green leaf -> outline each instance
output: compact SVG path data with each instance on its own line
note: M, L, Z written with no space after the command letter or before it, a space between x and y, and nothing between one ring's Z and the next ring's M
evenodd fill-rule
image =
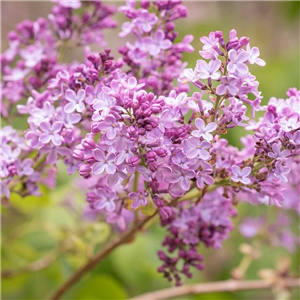
M134 295L137 295L148 291L166 287L169 286L167 280L164 280L161 274L157 272L157 267L161 264L157 256L157 251L159 248L160 239L156 235L147 233L147 235L141 235L135 239L133 243L124 245L120 247L110 254L110 261L114 268L114 270L120 277L125 284L130 287L130 289Z
M64 299L81 299L85 300L90 299L112 299L116 300L127 299L127 294L119 283L112 277L107 275L101 274L100 275L92 274L78 285L74 290L66 295Z
M28 215L34 214L42 207L49 205L49 191L45 186L41 186L41 190L42 196L30 196L24 197L24 198L15 193L12 193L10 198L10 202L13 207L19 211L25 214L30 214Z

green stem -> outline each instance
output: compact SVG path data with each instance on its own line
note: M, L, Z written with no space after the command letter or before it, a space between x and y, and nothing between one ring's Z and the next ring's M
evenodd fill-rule
M138 171L135 171L133 186L133 190L135 193L138 189L139 178L139 174Z

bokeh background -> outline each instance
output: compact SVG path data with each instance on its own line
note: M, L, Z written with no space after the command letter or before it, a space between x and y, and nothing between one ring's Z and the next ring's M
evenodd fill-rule
M64 167L60 167L56 190L43 190L43 197L28 197L24 199L13 196L10 203L2 207L2 271L8 272L2 279L2 299L47 299L57 286L73 273L94 251L102 247L112 234L109 226L100 220L91 223L82 220L82 213L85 200L75 176L64 175ZM199 58L198 51L200 47L199 36L208 35L210 31L222 30L227 37L230 29L235 28L240 36L250 36L250 45L259 47L261 56L267 64L264 68L252 66L251 71L260 83L260 89L264 97L263 104L271 97L285 97L286 90L290 87L299 87L299 1L268 2L260 2L247 1L225 2L183 1L189 11L189 17L176 23L180 38L187 34L193 34L195 38L193 44L196 52L184 55L189 67L194 67L195 61ZM166 232L154 223L150 230L140 235L136 240L121 247L113 253L69 291L64 299L126 299L134 295L170 286L155 270L159 265L156 253ZM229 279L232 269L238 265L242 257L238 249L240 244L248 241L239 233L238 226L244 216L266 215L276 224L276 208L267 208L262 206L252 207L246 204L240 204L239 215L235 220L236 228L221 251L202 249L206 266L203 272L196 272L190 283L215 281ZM2 52L7 48L6 34L19 22L25 19L35 20L39 17L46 17L54 4L49 1L1 1L1 32ZM290 258L292 271L299 276L299 251L287 252L283 247L273 248L263 244L261 257L249 267L246 278L251 279L257 278L257 272L264 268L272 268L285 257ZM185 297L184 299L218 299L265 300L273 298L270 291L245 292L227 293L228 292ZM125 40L118 37L119 28L106 32L106 40L117 58L117 47L123 44ZM227 137L231 144L240 147L239 138L246 132L234 129L228 133ZM82 49L75 49L66 55L68 60L82 60ZM299 232L299 219L294 214L292 227ZM120 6L124 2L106 1L113 5ZM294 291L292 299L299 299L299 291ZM119 15L115 16L121 23L124 19ZM95 45L93 51L103 50ZM48 267L37 270L43 264Z

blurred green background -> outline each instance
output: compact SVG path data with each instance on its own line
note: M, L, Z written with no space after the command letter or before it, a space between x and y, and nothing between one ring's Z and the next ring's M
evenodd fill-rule
M11 202L2 207L2 271L11 270L9 274L2 278L2 299L47 299L61 283L83 264L87 257L102 246L112 234L108 226L100 220L92 223L81 220L82 211L85 199L73 176L66 176L64 166L59 166L59 174L56 188L52 190L43 189L43 197L29 197L22 199L17 196L12 197ZM180 38L189 33L195 36L193 44L196 52L184 55L189 67L194 67L200 48L199 37L206 35L211 31L222 30L226 38L231 28L235 28L240 36L250 36L250 45L259 47L262 57L267 63L266 67L251 66L251 71L258 79L265 104L271 96L284 97L288 87L299 87L299 2L199 2L184 1L190 12L189 17L176 23ZM63 299L126 299L131 296L171 286L155 271L159 264L156 254L164 237L165 233L156 222L150 230L140 235L134 242L120 247L70 290ZM189 283L223 280L230 278L230 271L239 264L242 255L238 250L240 243L248 242L235 230L221 251L201 249L205 259L206 269L202 272L196 272L194 278ZM1 37L2 41L2 52L7 46L6 36L8 31L13 29L14 25L24 19L34 20L40 16L47 16L53 3L49 2L34 1L24 2L6 1L1 3L2 27ZM292 259L292 271L299 276L299 251L292 254L288 253L281 247L273 249L263 244L261 258L254 262L250 267L246 278L252 279L257 278L257 271L263 268L271 268L285 255ZM222 299L263 300L272 299L271 291L244 292L211 294L185 297L180 299L198 299L213 300ZM239 215L235 220L236 225L243 216L267 215L272 213L269 208L261 206L253 207L242 203L239 207ZM117 37L118 30L107 32L106 37L109 45L117 56L116 48L125 41ZM230 143L240 147L239 138L245 131L236 129L227 134ZM41 259L36 265L50 265L39 271L29 271L25 269ZM82 60L82 49L76 49L71 57ZM299 230L299 219L293 215L295 228ZM299 299L299 294L295 290L291 299ZM124 3L108 1L112 4L120 5ZM118 15L118 20L124 20ZM99 49L94 45L93 50Z

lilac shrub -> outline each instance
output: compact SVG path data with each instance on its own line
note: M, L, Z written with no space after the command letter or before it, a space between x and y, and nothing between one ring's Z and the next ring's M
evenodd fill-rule
M8 125L1 130L2 153L1 168L2 198L8 200L12 192L23 196L40 194L39 186L43 183L53 188L54 166L61 160L66 166L68 175L78 172L87 185L86 198L89 208L101 216L117 230L124 230L137 220L158 210L162 226L169 232L162 245L168 249L159 251L158 255L163 264L158 269L169 281L174 279L178 286L181 282L181 274L191 278L191 268L203 269L202 256L198 253L199 245L220 249L233 228L232 219L237 213L236 204L242 200L254 205L263 204L297 210L297 196L299 185L294 174L299 168L300 123L299 106L299 92L295 87L288 90L286 99L271 98L266 106L261 105L262 96L255 76L250 73L251 65L265 66L265 62L260 58L258 48L250 46L248 37L238 37L236 30L231 30L227 41L220 30L199 39L203 45L194 68L187 68L182 59L182 53L195 51L190 44L193 38L190 34L179 41L174 21L187 16L187 10L179 0L167 1L129 1L118 9L130 20L122 24L121 38L131 34L135 39L119 47L120 59L114 59L109 48L95 54L85 47L83 62L66 63L62 61L64 52L73 47L104 43L102 30L117 26L111 17L115 9L98 1L72 2L59 1L47 19L39 19L35 22L25 21L9 34L10 47L2 56L2 115ZM242 139L244 147L240 150L230 145L223 136L230 128L243 127L252 133ZM27 122L25 131L14 130L14 117L24 116ZM255 122L254 117L258 110L265 115ZM189 94L189 84L194 85L198 91Z

